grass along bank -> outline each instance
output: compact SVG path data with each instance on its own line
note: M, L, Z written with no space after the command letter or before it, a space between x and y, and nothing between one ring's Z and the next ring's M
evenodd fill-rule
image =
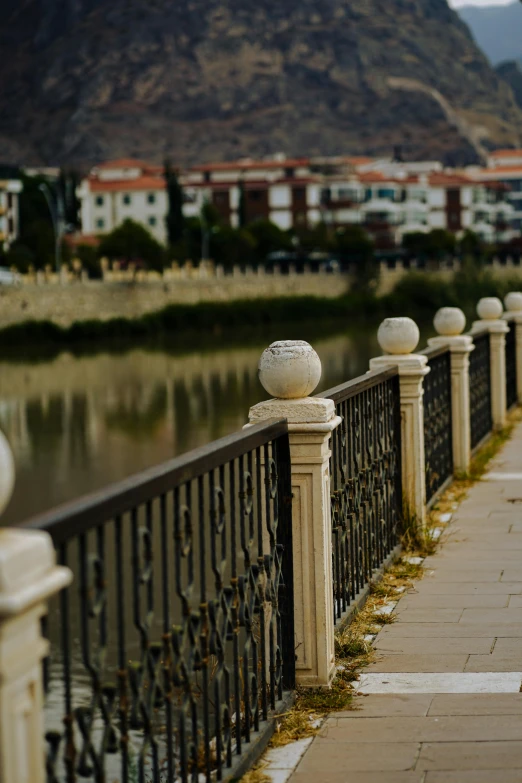
M30 320L0 329L2 352L20 346L45 346L55 350L66 349L82 346L116 343L128 340L144 342L168 341L172 344L182 344L189 339L194 343L233 334L243 337L277 325L300 324L311 321L334 325L347 324L354 325L354 321L371 320L398 315L408 315L421 321L433 316L441 306L460 306L470 320L474 317L477 301L484 296L504 296L509 290L518 290L522 284L519 278L497 279L491 272L471 267L455 273L450 280L442 280L437 275L424 272L411 272L399 281L392 292L384 296L376 296L373 290L353 291L334 299L311 296L279 297L272 299L248 299L229 302L205 302L194 304L172 304L160 310L134 318L117 318L78 321L65 328L51 321ZM332 276L332 286L336 285L336 278Z

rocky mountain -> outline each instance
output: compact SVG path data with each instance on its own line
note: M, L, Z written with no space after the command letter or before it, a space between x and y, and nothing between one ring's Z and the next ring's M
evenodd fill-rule
M518 104L522 108L522 60L518 61L507 61L500 64L495 69L499 76L509 84L512 90L514 96Z
M0 159L44 163L88 163L116 156L136 156L159 162L166 153L180 163L284 152L290 154L389 153L398 144L410 158L440 157L453 164L476 160L488 146L521 144L522 114L508 85L498 77L472 39L466 26L444 0L165 0L0 0Z
M476 42L494 65L507 60L522 60L522 4L517 0L507 5L478 6L472 5L460 7L458 13L470 29Z

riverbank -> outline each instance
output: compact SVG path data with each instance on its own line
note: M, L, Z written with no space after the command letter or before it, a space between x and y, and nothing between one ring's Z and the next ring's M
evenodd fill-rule
M423 322L427 312L435 312L441 306L460 306L471 321L474 317L475 303L483 296L504 296L508 291L520 289L521 281L517 278L499 278L489 271L468 270L457 272L448 279L424 272L412 272L401 279L390 293L379 296L372 292L350 292L339 295L338 278L330 275L330 289L337 297L309 296L279 296L274 298L240 299L229 302L200 302L193 304L175 304L134 317L126 317L79 319L65 326L50 320L23 320L0 329L0 352L3 356L15 353L23 346L25 356L33 350L45 350L48 355L65 349L84 354L99 350L102 343L104 350L124 350L129 341L163 349L213 344L241 342L269 332L277 327L296 327L311 321L322 325L325 334L359 323L396 315L408 315Z

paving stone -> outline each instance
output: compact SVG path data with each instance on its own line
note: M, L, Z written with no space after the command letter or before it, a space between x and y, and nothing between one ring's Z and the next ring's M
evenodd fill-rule
M379 635L374 645L379 651L387 656L395 654L424 654L441 655L445 656L449 655L462 654L488 655L492 650L495 641L494 637L481 637L427 638L392 637ZM520 642L522 647L522 638Z
M419 595L510 595L517 595L522 594L522 582L515 582L511 583L505 582L477 583L440 582L433 580L422 580L416 583L416 590ZM413 593L406 593L407 597Z
M401 623L457 623L461 617L463 611L472 611L474 610L451 609L421 609L409 608L401 611L398 604L396 611ZM507 609L497 611L508 611ZM514 616L513 620L518 619ZM519 610L510 610L514 612Z
M522 622L522 608L476 609L472 608L463 610L461 618L462 622L470 623L518 622Z
M359 693L382 694L412 693L433 694L462 693L519 693L522 681L522 672L493 672L479 673L474 672L442 673L419 673L389 672L385 673L371 672L366 671L360 675L357 687Z
M497 638L493 649L493 654L496 656L501 656L518 655L522 661L522 639L516 638L503 637L501 638Z
M470 655L464 670L467 672L510 672L522 670L522 655L500 655L491 654L489 655Z
M494 568L484 569L475 567L445 568L443 569L438 567L436 571L432 573L428 570L424 578L428 578L438 582L471 582L475 583L496 582L500 582L504 569L500 568ZM522 568L519 573L519 578L506 579L503 581L522 581Z
M509 600L509 605L508 603L509 608L522 608L522 595L512 595Z
M396 611L401 611L407 608L417 609L418 608L457 608L461 609L468 608L506 608L511 605L508 594L502 595L442 595L412 594L410 593L402 597ZM522 606L522 596L520 596L521 601L519 606Z
M516 769L522 766L522 741L493 741L491 742L453 742L427 743L422 746L415 770L485 770Z
M429 694L386 694L382 695L370 695L353 699L354 710L332 713L332 719L337 717L347 719L351 718L356 719L360 718L383 717L416 716L425 716L434 697Z
M436 655L424 654L394 654L384 657L383 659L369 665L366 670L368 673L381 672L424 672L428 673L433 672L463 672L465 668L468 658L467 654L456 655L454 654Z
M297 773L316 773L315 783L324 783L324 774L344 770L345 780L348 770L351 778L352 772L367 771L380 771L387 772L412 770L418 755L419 749L418 743L381 743L377 752L374 743L327 742L318 737L314 741L302 759L297 769Z
M522 769L514 770L493 770L472 771L428 771L423 783L522 783Z
M509 566L503 570L502 576L500 582L522 582L522 565L520 568L516 568Z
M404 638L418 638L473 637L477 638L484 637L508 637L515 638L522 637L522 623L490 623L484 622L483 624L466 622L452 623L404 623L399 622L386 626L379 632L378 640L385 636Z
M522 715L522 693L498 693L492 694L488 693L472 694L446 694L433 696L428 712L428 716L449 715L483 715L487 716L500 715ZM374 696L366 698L379 698Z
M376 717L356 720L339 719L335 721L327 721L320 734L321 740L329 742L383 743L392 742L434 742L497 741L520 740L522 736L522 715L475 716L444 716L422 717L380 718Z
M359 772L354 774L350 769L348 778L346 770L332 772L322 772L318 778L317 772L305 773L296 772L290 779L290 783L423 783L425 774L424 772L381 772Z

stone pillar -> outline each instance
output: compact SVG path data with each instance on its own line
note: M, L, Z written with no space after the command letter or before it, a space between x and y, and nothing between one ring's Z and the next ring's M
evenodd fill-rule
M505 336L510 328L502 318L503 307L500 299L493 297L487 297L479 300L477 310L480 320L473 322L472 335L485 329L490 333L490 364L491 386L491 405L493 426L493 430L501 430L506 424L507 409L506 390Z
M516 352L516 368L517 390L517 396L518 404L522 404L522 293L518 292L511 292L506 295L504 302L506 310L503 317L506 320L511 322L511 328L515 328Z
M451 370L452 441L453 447L453 461L454 471L458 473L467 473L470 464L471 456L470 407L469 378L469 355L474 349L473 339L468 335L462 335L466 324L465 314L458 308L446 307L440 309L435 316L434 325L439 336L428 340L430 346L438 347L448 345L450 350Z
M45 532L5 528L0 528L0 781L7 783L42 783L46 780L43 715L42 661L48 650L48 644L41 634L41 618L46 612L46 599L71 582L70 569L55 566L55 553L50 536ZM14 483L14 464L9 446L4 436L0 432L0 514L4 509L10 497Z
M308 343L301 341L281 341L273 344L262 354L259 365L259 378L266 391L275 397L250 408L249 419L251 424L276 417L286 417L289 423L292 469L293 517L293 545L296 675L298 684L309 687L327 686L331 683L335 670L333 609L331 495L329 466L331 433L341 422L332 400L310 397L321 377L321 364L318 356Z
M426 522L426 496L425 473L423 390L423 378L430 372L425 355L412 353L418 343L420 335L416 324L410 317L386 318L380 325L377 336L380 346L387 354L370 360L370 370L378 370L398 365L400 385L402 455L402 485L405 513L420 526L424 526Z

